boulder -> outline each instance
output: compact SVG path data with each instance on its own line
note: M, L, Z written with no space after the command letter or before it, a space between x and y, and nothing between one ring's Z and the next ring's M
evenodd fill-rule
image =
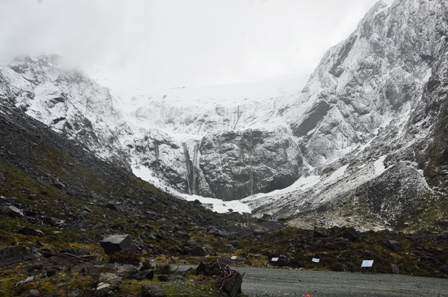
M83 274L94 276L99 276L100 274L100 269L90 262L86 262L73 266L72 269L74 271L79 272Z
M34 276L28 276L27 278L18 282L13 286L17 287L20 287L26 284L35 280Z
M27 268L28 273L31 273L35 271L39 271L44 267L43 263L39 261L40 262L35 261L37 262L33 263L28 267Z
M126 234L124 235L120 235L116 234L103 239L100 243L106 254L110 255L116 252L118 252L124 249L128 248L132 249L132 242L130 236Z
M135 266L128 264L127 264L120 266L117 270L117 274L123 278L124 279L125 279L137 274L138 272L137 268Z
M150 269L146 269L133 276L133 278L140 281L144 279L153 280L154 276L154 270Z
M338 262L334 264L330 267L330 270L335 271L347 271L347 266L341 263Z
M190 238L189 234L187 232L183 231L179 231L181 230L177 231L175 232L177 233L175 233L177 237L183 240L189 240Z
M259 235L263 235L267 232L265 230L261 229L255 229L254 228L253 233L255 236Z
M291 261L292 260L288 257L284 255L280 255L278 263L278 265L282 267L285 266L289 265Z
M219 230L215 233L217 236L224 237L228 238L233 236L233 233L227 231Z
M204 248L206 247L199 246L195 246L197 247L192 248L190 252L190 255L195 256L206 256L208 255L208 251Z
M448 274L448 266L447 264L443 264L445 265L440 266L439 270L443 273Z
M120 286L122 282L122 278L115 274L111 273L101 273L99 277L99 282L96 289L96 295L99 296L103 296L107 295L109 291L112 291L116 289Z
M39 230L40 229L35 229L27 227L26 227L19 229L19 233L26 235L36 236L43 237L44 235L43 231Z
M11 217L16 218L23 217L24 214L23 213L20 209L14 206L10 205L2 208L1 213L5 214Z
M355 229L352 227L346 229L339 234L339 236L348 239L350 241L356 241L359 236L359 232Z
M314 235L315 239L317 237L329 237L330 235L329 229L328 231L327 229L320 227L315 227L314 230Z
M64 220L61 220L57 218L51 217L44 217L43 220L44 223L54 227L62 227L64 224L65 223Z
M151 284L144 284L142 287L142 297L166 297L165 293L164 293L162 288L160 286Z
M221 293L226 293L226 295L230 297L234 297L238 296L241 292L241 288L243 279L242 275L239 272L233 271L232 272L234 275L226 281L225 282ZM225 294L220 294L223 295Z
M38 290L32 289L34 290L30 290L25 296L26 297L36 297L40 296L40 292Z
M400 245L397 241L392 240L388 240L387 245L388 248L395 252L401 251L400 250L401 246Z
M400 271L398 266L396 265L391 265L391 272L394 274L399 274Z
M66 187L58 178L55 178L53 182L53 186L55 186L57 188L62 189Z
M117 206L113 203L108 203L107 205L106 203L106 208L116 211L118 211L118 210Z
M196 269L196 275L198 275L205 274L207 270L207 265L204 263L202 262L201 261Z

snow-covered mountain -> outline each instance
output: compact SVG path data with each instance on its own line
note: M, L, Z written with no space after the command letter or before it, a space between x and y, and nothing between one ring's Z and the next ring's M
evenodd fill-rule
M62 58L56 55L18 58L7 66L0 68L0 99L3 104L11 104L24 110L27 114L51 127L55 130L78 142L104 159L110 160L121 166L129 168L130 159L120 143L120 138L130 132L128 125L122 119L121 114L112 106L112 98L109 91L79 71L65 68L61 62Z
M416 209L446 203L448 160L447 148L448 42L448 4L443 0L398 0L394 2L379 1L366 15L348 38L328 51L304 87L300 78L294 75L245 84L190 89L180 88L143 94L129 89L108 89L75 70L63 69L55 56L19 59L0 69L0 100L5 104L12 104L90 149L103 158L132 169L139 176L180 192L198 196L219 198L225 201L239 199L251 208L254 215L288 219L291 224L307 227L317 225L353 225L361 228L412 227L420 218ZM445 213L435 212L437 221L448 221Z

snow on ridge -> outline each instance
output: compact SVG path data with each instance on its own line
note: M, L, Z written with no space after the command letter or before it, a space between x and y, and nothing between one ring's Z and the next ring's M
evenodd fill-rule
M297 74L290 74L258 81L221 85L198 87L180 87L162 90L154 90L144 91L128 86L118 86L104 79L97 78L102 84L111 89L113 89L120 98L129 104L131 99L139 105L151 102L158 102L174 106L212 106L216 105L233 106L248 102L276 97L284 96L300 92L305 83L302 77Z

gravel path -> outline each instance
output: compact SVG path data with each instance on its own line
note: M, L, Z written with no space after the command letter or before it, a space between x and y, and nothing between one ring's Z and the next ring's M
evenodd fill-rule
M387 297L405 296L409 297L420 296L428 297L441 296L448 296L448 279L442 279L418 277L384 274L368 274L344 272L331 272L296 270L275 269L257 268L232 268L244 274L242 289L244 295L249 297L278 296L301 296L305 297L308 293L311 297L359 297L363 296L372 297L389 296Z

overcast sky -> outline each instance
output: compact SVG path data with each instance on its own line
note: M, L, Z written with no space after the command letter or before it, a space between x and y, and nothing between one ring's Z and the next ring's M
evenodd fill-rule
M345 39L354 30L359 21L377 0L0 0L0 64L5 64L18 55L37 55L41 53L58 53L92 76L106 76L113 81L124 81L144 89L223 84L255 80L284 74L297 73L309 76L329 47Z

